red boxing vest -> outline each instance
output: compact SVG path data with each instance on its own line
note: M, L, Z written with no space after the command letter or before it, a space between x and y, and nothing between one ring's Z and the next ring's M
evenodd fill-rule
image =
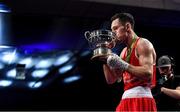
M147 86L151 88L155 87L156 83L156 65L153 65L153 75L151 79L152 80L143 80L137 77L132 74L129 73L125 71L123 74L124 88L124 90L127 90L134 87L139 86ZM137 44L140 38L138 38L135 42L133 47L132 50L131 54L130 55L130 60L129 64L136 66L140 66L138 58L135 56L135 50L137 46ZM126 59L127 49L126 50L123 57L121 58L124 60Z

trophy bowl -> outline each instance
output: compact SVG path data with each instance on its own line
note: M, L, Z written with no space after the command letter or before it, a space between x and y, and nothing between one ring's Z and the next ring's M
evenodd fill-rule
M93 51L93 55L91 59L94 60L98 60L105 61L109 53L110 55L112 52L112 50L111 50L115 45L115 33L109 30L103 30L99 29L101 30L95 30L91 32L90 31L86 31L84 35L85 35L85 37L89 43L91 49L92 47Z

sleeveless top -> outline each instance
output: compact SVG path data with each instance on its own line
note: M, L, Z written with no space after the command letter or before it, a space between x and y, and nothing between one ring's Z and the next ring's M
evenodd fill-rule
M153 65L153 75L151 79L152 80L145 80L144 78L144 80L137 77L132 74L131 74L126 71L123 73L124 89L125 90L127 90L134 87L138 86L149 87L151 88L155 86L156 82L156 65ZM138 38L135 42L130 55L130 59L129 62L130 60L129 64L136 66L140 66L138 58L135 55L135 50L137 46L137 44L140 38ZM124 60L126 59L127 49L127 47L125 53L124 51L124 56L121 58Z

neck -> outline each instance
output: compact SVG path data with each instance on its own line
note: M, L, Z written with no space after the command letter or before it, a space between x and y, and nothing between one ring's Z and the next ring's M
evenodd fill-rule
M137 37L135 33L132 34L134 35L129 35L128 41L129 40L127 43L127 52L126 61L129 62L130 62L130 58L133 46L135 42Z
M127 46L127 48L130 48L134 41L135 40L137 39L137 35L133 32L132 33L128 35Z

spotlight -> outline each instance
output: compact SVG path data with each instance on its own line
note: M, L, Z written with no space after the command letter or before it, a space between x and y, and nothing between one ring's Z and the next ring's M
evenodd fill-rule
M6 80L0 80L0 86L2 87L6 87L11 85L12 83L12 81Z
M63 82L65 83L69 83L79 80L81 78L78 74L77 76L72 76L65 78Z
M42 86L42 82L29 82L28 85L30 88L38 88Z
M0 3L0 13L7 13L11 12L9 7L7 5Z
M60 68L59 69L59 73L62 74L63 74L73 69L74 65L75 64L69 64Z

